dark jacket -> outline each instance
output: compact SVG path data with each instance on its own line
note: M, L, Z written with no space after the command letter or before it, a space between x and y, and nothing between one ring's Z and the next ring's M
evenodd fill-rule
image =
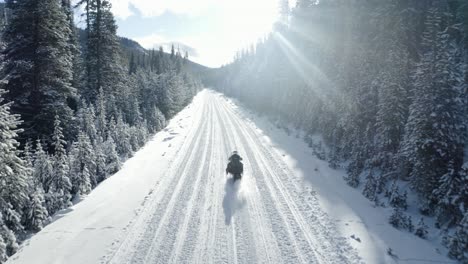
M242 174L243 172L243 165L241 161L242 159L238 154L234 154L229 158L229 162L228 165L226 169L226 173L237 174Z

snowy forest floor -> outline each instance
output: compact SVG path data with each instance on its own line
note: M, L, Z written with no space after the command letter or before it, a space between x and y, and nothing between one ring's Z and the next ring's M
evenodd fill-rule
M220 94L204 89L195 98L193 102L173 119L165 130L156 134L150 142L125 163L121 171L99 185L91 194L69 209L55 216L54 221L22 245L18 253L11 257L7 263L452 263L435 244L394 228L387 223L388 213L384 208L376 208L358 191L347 186L342 178L345 171L330 169L327 163L313 156L312 151L302 139L290 136L267 120L256 116ZM228 156L235 148L244 159L245 174L241 181L234 183L224 173ZM388 248L392 249L394 256L387 255Z

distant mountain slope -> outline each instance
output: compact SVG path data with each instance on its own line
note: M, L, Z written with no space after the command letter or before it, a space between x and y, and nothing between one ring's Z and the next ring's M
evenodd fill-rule
M134 53L136 55L149 54L150 50L144 48L137 42L131 39L124 37L119 37L119 38L122 49L123 54L127 55L127 59L129 60L130 54ZM191 72L200 77L204 75L210 68L194 62L189 59L188 68ZM79 28L78 31L79 41L83 44L85 39L85 31ZM170 54L165 52L165 54L169 59Z

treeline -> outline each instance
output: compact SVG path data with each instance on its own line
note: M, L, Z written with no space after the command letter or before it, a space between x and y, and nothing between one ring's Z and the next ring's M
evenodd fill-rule
M32 233L40 230L56 212L66 208L89 192L101 182L119 170L122 162L144 145L150 134L162 129L168 120L189 103L200 87L199 81L191 75L185 66L189 60L178 52L166 53L161 49L158 53L139 50L122 49L109 1L103 0L83 0L77 4L84 7L86 26L83 34L79 34L73 20L74 9L69 0L7 0L5 4L9 15L8 19L1 19L4 26L1 39L0 130L0 263L16 252L19 243ZM133 57L137 55L151 60L137 62Z
M359 1L337 0L299 0L296 7L290 10L285 0L282 5L282 15L273 32L254 47L240 52L234 62L218 70L214 79L218 88L227 94L234 96L261 112L280 117L283 123L290 122L310 135L321 134L330 148L328 159L332 167L346 164L348 175L345 180L352 186L361 188L365 196L379 205L394 207L394 212L389 220L395 227L404 228L422 237L427 236L427 227L422 220L415 230L410 218L405 215L407 191L415 192L420 198L419 210L422 214L436 217L436 227L447 231L445 238L450 256L464 262L468 261L468 163L465 155L467 125L467 100L468 2L460 0L381 0Z

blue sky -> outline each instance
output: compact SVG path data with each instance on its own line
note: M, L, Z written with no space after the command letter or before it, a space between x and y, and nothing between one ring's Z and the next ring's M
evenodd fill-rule
M177 43L183 51L187 50L191 59L206 66L218 67L231 61L236 52L240 49L254 43L260 38L270 32L278 13L278 0L111 0L118 27L118 34L136 40L146 48L163 46L167 47L172 43Z

